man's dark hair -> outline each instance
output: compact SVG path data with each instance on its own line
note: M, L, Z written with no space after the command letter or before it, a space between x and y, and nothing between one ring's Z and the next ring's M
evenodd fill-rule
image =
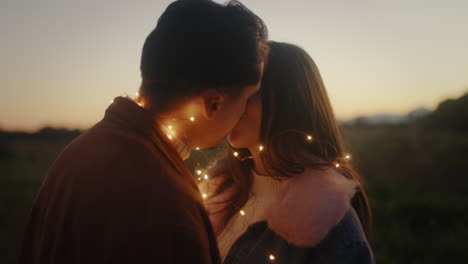
M240 3L236 1L231 1L224 5L216 3L210 0L178 0L169 5L159 19L156 27L149 35L144 44L141 62L141 70L142 78L141 93L148 97L153 105L159 109L166 108L166 104L172 104L179 99L192 96L207 88L223 88L229 93L239 93L241 87L257 83L261 75L259 64L266 59L267 48L267 30L262 20Z

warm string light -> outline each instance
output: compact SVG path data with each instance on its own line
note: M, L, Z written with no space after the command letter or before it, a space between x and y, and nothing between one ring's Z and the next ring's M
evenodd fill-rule
M269 254L269 256L268 257L271 262L273 262L277 259L276 258L273 254Z
M172 125L168 125L167 127L166 125L166 133L169 139L171 140L175 138L176 131ZM192 116L188 118L191 122L195 122L195 118L196 117ZM195 150L200 150L200 147L196 147ZM138 104L141 106L142 106L139 102Z
M306 140L306 141L311 142L313 141L313 136L297 130L291 130L291 131L299 133L304 135ZM258 148L259 151L261 152L265 150L265 147L263 145L259 145ZM239 158L239 153L236 151L233 152L234 157ZM251 156L247 156L249 157L240 158L241 161L245 161L243 160L248 159L254 158ZM285 131L288 132L290 131Z
M195 174L198 176L197 179L199 181L203 179L206 180L210 179L209 178L208 174L204 173L204 170L200 169L196 169L198 170L195 170ZM203 173L203 177L202 175Z
M273 254L268 254L267 257L270 263L276 262L276 256ZM247 158L254 158L252 157L248 157L241 159L239 156L239 152L235 151L232 152L232 153L234 157L243 160ZM311 135L305 134L305 137L306 141L310 142L314 139ZM263 145L259 145L257 149L261 152L265 150L265 148ZM341 166L340 162L335 162L334 164L336 168L340 168ZM352 159L350 154L346 154L344 158L348 160ZM245 216L246 214L244 210L240 210L239 213L241 216ZM208 194L204 193L202 195L203 199L207 199L207 195ZM202 171L200 170L196 170L197 175L201 175ZM204 177L205 180L208 180L208 175L205 174ZM199 182L201 179L199 176L198 178Z
M201 179L208 180L209 178L209 177L206 173L203 177L203 179L201 176L196 179L199 181L203 180Z
M166 128L171 132L167 134L167 136L171 141L174 137L175 132L172 125L170 125ZM313 138L310 134L306 134L302 132L298 131L295 131L304 134L306 138L306 141L310 142L314 139ZM263 145L258 145L258 149L261 153L265 149ZM233 157L239 158L239 153L237 151L233 152ZM191 122L195 122L195 117L190 115L189 119ZM350 160L351 159L351 155L350 154L346 154L345 158L346 160ZM197 169L196 174L200 176L203 173L202 170L198 170ZM337 162L335 162L335 167L338 168L342 165L341 164ZM207 174L206 174L202 177L206 180L210 179L209 178ZM269 256L270 260L274 260L276 258L272 255ZM250 156L248 157L242 158L241 161L242 161L249 158L254 158ZM138 105L142 107L144 103L138 102L137 103ZM245 215L245 213L242 209L240 212L241 215ZM204 199L208 196L204 193L202 195ZM135 93L136 97L140 96L139 95L139 92ZM200 150L200 147L196 147L195 150ZM203 178L199 177L198 176L197 180L201 180ZM111 103L115 102L112 98Z
M166 133L167 137L171 140L175 138L176 131L172 125L169 125L165 127L166 129ZM142 101L141 103L141 98L139 98L140 95L138 91L135 93L136 98L134 99L139 106L142 107L143 105ZM196 171L196 175L201 176L197 178L198 181L202 180L201 174L202 176L203 172L203 171L199 169L197 170ZM195 116L190 116L189 119L190 122L195 122ZM203 174L203 179L207 180L210 178L209 177L206 173L204 176ZM203 198L206 198L207 196L206 194L202 194ZM195 147L195 150L200 150L200 147ZM124 94L120 96L124 96L128 97L128 95ZM111 103L115 102L114 101L112 98Z
M235 151L231 153L233 154L233 156L237 158L241 161L243 161L247 159L253 159L253 156L240 157L239 154L240 156L239 152ZM265 149L263 145L259 145L258 147L258 151L261 152Z
M233 156L237 158L241 161L243 161L246 159L251 159L253 158L252 156L242 157L244 158L239 157L239 152L235 151L232 152ZM312 135L304 133L299 131L294 131L305 135L306 141L310 142L314 139ZM265 148L263 145L259 145L257 149L261 152L265 150ZM334 166L337 168L341 167L341 164L338 162L333 162ZM351 159L351 155L350 154L346 154L344 158L347 160L349 160Z
M270 263L276 262L276 256L273 254L268 254L267 257ZM306 141L311 142L314 138L310 135L305 134L305 137ZM232 152L233 156L237 158L241 158L239 156L239 152L235 151ZM258 145L258 149L260 152L265 150L265 147L262 145ZM201 175L203 174L202 170L198 169L197 171L196 169L196 174L200 176ZM346 154L344 158L348 160L352 159L350 154ZM244 210L240 210L239 213L241 216L245 216L246 214ZM208 196L206 193L202 193L202 198L207 200ZM338 162L334 162L336 168L338 168L342 165ZM203 179L208 180L209 178L207 174L204 174L203 178ZM202 180L202 177L197 177L198 181ZM191 121L194 121L194 118L190 118ZM198 146L195 150L199 150ZM245 157L244 159L240 159L242 160L246 159ZM251 157L246 157L249 158L253 158Z
M198 161L195 166L194 177L196 177L197 181L200 181L204 179L204 180L208 180L209 179L209 175L206 172L208 171L205 169L201 168L200 164ZM201 150L200 154L205 157L206 160L209 161L209 159L206 154L202 151ZM200 148L198 147L194 148L197 150L200 150Z
M176 133L172 125L168 125L166 128L166 133L168 138L171 140L176 137L175 136Z
M168 138L172 140L174 136L175 132L173 129L174 128L170 125L166 127L167 129L167 134Z
M169 131L169 133L167 133L167 137L171 140L175 138L175 131L172 125L170 125L166 127ZM143 102L141 102L139 97L140 95L138 91L136 91L135 94L135 100L140 107L143 107ZM195 122L195 116L190 116L189 119L191 122ZM200 147L196 147L195 150L200 150ZM123 95L120 96L124 96L128 97L127 93ZM112 98L111 103L115 102L114 101Z
M351 159L351 155L350 154L346 154L344 158L347 160L350 160ZM334 163L336 168L342 167L340 166L342 165L338 162L336 162Z
M197 178L197 180L201 180L202 178L203 171L201 169L197 169L196 171L195 169L195 173L198 177Z
M175 138L175 132L172 125L170 125L166 127L169 131L169 133L167 133L167 137L171 140ZM143 107L143 101L142 103L139 97L140 95L138 91L136 92L135 93L135 100L137 104L141 107ZM190 122L195 122L195 116L190 116L189 119ZM128 95L124 94L120 96L124 96L128 97ZM200 150L199 146L194 149L199 150ZM112 98L111 103L115 102L114 101Z

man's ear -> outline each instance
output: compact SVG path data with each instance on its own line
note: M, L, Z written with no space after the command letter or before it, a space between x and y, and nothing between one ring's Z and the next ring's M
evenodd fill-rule
M203 107L202 106L205 118L209 120L214 119L216 115L219 111L221 107L221 104L224 98L224 95L218 91L210 89L206 91L201 94Z

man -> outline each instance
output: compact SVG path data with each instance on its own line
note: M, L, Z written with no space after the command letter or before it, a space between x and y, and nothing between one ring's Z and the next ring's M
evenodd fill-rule
M141 64L142 82L136 102L127 97L116 97L108 108L103 119L69 145L52 165L37 196L26 232L20 263L220 263L214 236L195 182L183 161L193 148L211 148L220 143L243 114L246 102L259 88L266 50L266 30L262 21L237 1L222 5L206 0L179 0L169 5L158 21L156 28L148 35L143 48Z

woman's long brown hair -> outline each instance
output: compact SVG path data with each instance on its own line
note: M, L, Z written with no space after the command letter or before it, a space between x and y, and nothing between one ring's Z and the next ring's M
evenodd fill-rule
M262 82L261 93L263 103L260 139L265 149L262 156L265 166L272 177L279 178L288 178L303 172L306 168L325 169L333 167L343 175L358 182L359 186L357 192L352 201L352 205L357 212L366 236L370 237L371 223L371 212L368 201L360 176L351 166L347 159L339 129L324 85L318 69L311 57L301 48L291 44L274 42L268 42L270 51ZM231 151L210 169L210 176L215 177L220 177L221 181L211 196L217 196L228 189L234 190L228 200L222 201L226 222L242 208L249 198L253 180L252 171L254 166L252 159L242 159L251 155L248 149L234 149L239 153L239 157L234 157ZM312 138L311 143L306 139L309 134ZM340 164L339 168L334 167L337 162Z

